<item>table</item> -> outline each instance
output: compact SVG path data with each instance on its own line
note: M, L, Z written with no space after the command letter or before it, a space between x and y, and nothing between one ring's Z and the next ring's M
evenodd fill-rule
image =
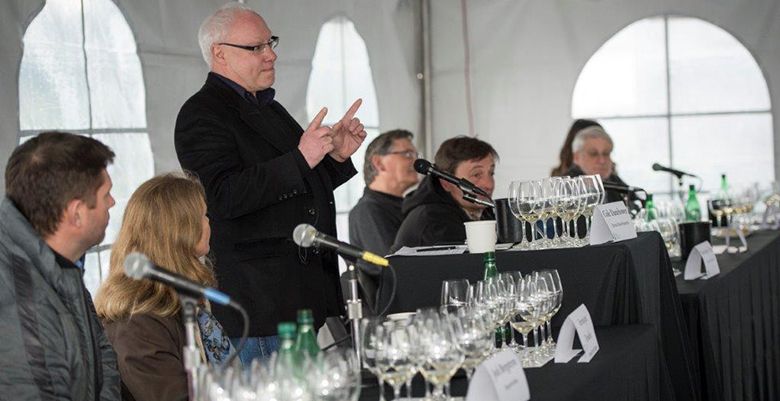
M780 233L764 231L755 233L748 238L749 251L743 254L724 254L717 257L721 272L718 276L705 280L685 281L680 275L677 279L677 285L691 338L692 350L701 376L697 383L704 400L780 400Z
M552 322L554 328L559 327L562 321L574 308L584 303L590 312L595 324L600 326L642 323L652 324L655 328L659 343L661 400L699 400L696 371L680 302L667 252L658 233L642 233L635 239L624 242L575 248L534 251L506 251L496 253L497 264L500 271L519 270L525 273L546 268L555 268L559 270L564 291L562 308ZM465 278L474 281L482 278L483 268L481 255L465 255L391 257L397 276L397 292L389 313L413 311L418 308L439 305L440 286L443 280ZM386 305L390 295L390 273L385 269L381 276L379 305Z
M621 401L646 401L661 400L659 393L659 361L655 328L650 325L625 325L596 328L600 349L592 361L586 364L577 363L578 356L566 364L555 364L551 362L540 368L524 369L533 401L564 401L568 400L589 401ZM375 401L379 399L378 388L375 380L371 380L361 391L360 400ZM454 377L451 383L451 392L453 396L465 396L467 389L467 382L464 375ZM424 395L423 381L419 373L413 384L413 396L420 397ZM386 385L386 399L392 399L392 393Z

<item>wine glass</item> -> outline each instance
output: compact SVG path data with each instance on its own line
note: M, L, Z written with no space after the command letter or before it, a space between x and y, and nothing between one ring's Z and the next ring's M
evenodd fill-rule
M553 338L550 322L552 318L560 309L562 304L563 290L559 274L556 269L546 269L539 272L541 276L547 283L548 289L552 294L553 296L550 307L543 318L547 328L547 337L544 342L549 355L553 353L555 345L554 336Z
M369 317L361 320L361 332L363 336L361 353L364 367L377 377L380 396L380 400L384 400L384 383L382 373L383 366L378 362L384 346L384 342L385 330L383 325L384 321L382 317Z
M420 367L420 371L425 379L435 387L431 398L431 400L446 400L443 389L464 361L465 355L459 347L453 328L453 315L442 315L437 318L430 318L418 321L417 327L418 331L418 339L423 362Z
M508 200L510 210L514 217L520 221L521 231L521 242L515 245L519 249L527 249L528 245L528 241L525 237L525 223L526 221L518 205L518 198L522 196L520 188L522 181L513 181L510 183Z
M384 328L384 337L379 340L383 342L383 346L377 349L376 364L384 382L387 382L393 388L394 400L400 399L400 388L411 379L416 372L416 367L413 354L414 349L412 344L414 335L409 332L407 325L402 322L385 322L383 326Z
M527 249L534 249L538 247L535 241L536 236L535 231L536 223L539 219L539 213L541 206L541 199L539 193L540 187L537 181L526 181L518 183L516 190L516 198L514 202L518 211L518 215L530 224L531 230L530 240L527 244Z
M679 256L680 252L679 245L679 232L677 223L673 219L667 218L661 218L656 220L659 230L659 232L664 242L666 249L670 256Z
M472 289L467 279L462 279L458 280L447 280L442 282L441 293L441 302L442 310L449 312L454 312L458 309L468 304L472 295L471 293Z
M585 200L585 206L582 213L586 218L586 233L585 240L588 240L590 233L590 229L592 221L593 211L598 204L602 203L603 197L603 184L600 179L600 175L584 175L586 176L581 176L584 187L584 191L586 195Z
M523 280L519 281L516 285L517 295L515 308L516 312L509 323L517 332L521 334L523 355L522 362L524 367L531 366L528 334L536 327L537 323L536 319L538 303L535 297L536 287L531 275L527 275Z

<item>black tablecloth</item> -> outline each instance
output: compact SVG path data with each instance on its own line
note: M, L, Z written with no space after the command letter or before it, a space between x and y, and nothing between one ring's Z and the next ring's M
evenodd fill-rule
M679 275L677 283L701 377L699 384L704 400L780 400L780 232L758 232L748 237L749 252L742 254L725 254L717 256L721 274L707 280L684 281Z
M640 233L637 239L611 244L578 248L535 251L506 251L497 253L496 258L499 271L519 270L525 273L546 268L557 268L560 274L564 293L562 308L552 322L554 327L559 327L562 321L574 308L584 303L590 312L596 325L647 323L655 326L660 343L661 399L696 400L698 395L694 386L696 370L691 356L690 345L668 256L658 233ZM391 312L413 311L421 307L439 305L440 289L442 280L466 278L473 282L483 277L482 255L465 255L392 257L391 262L397 273L397 290ZM385 305L390 295L390 273L385 270L382 276L380 305Z
M596 328L600 349L592 361L586 364L577 362L579 355L566 364L557 364L550 362L540 368L525 369L532 401L564 401L568 400L619 401L662 400L659 394L658 357L657 340L654 326L649 325L625 325ZM452 379L451 392L453 396L465 396L467 389L467 382L464 375ZM360 400L371 401L378 400L378 388L375 381L362 389ZM424 395L423 381L418 374L413 385L413 396L420 397ZM386 399L392 399L392 393L386 385Z

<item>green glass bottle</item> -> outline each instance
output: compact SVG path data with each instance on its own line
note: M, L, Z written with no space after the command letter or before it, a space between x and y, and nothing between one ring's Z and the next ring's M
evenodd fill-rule
M483 257L484 271L484 279L486 280L490 278L496 277L498 274L497 268L495 260L495 252L486 252Z
M299 309L297 315L298 329L297 338L294 349L298 355L303 356L305 352L309 357L314 358L320 351L315 334L313 317L311 309Z
M657 212L654 206L653 195L651 194L647 194L647 196L645 204L645 210L646 212L645 217L646 221L651 221L656 220L657 216Z
M291 373L295 372L296 358L295 346L296 332L296 324L292 322L280 322L277 327L277 330L280 344L275 363L277 372L286 371Z
M729 187L727 179L726 174L721 174L720 191L725 197L728 197Z
M685 208L685 217L687 222L699 222L701 219L701 210L699 202L696 195L696 190L693 184L689 185L689 190L688 197Z

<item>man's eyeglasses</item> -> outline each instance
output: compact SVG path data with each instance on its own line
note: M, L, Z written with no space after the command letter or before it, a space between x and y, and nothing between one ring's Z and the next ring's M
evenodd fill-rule
M419 157L419 153L415 151L397 151L393 152L388 152L387 155L399 155L405 158L413 160L418 158Z
M223 42L218 44L237 48L249 51L255 53L262 53L266 48L271 49L276 48L279 42L279 36L271 36L270 40L267 42L252 46L246 45L241 45Z

